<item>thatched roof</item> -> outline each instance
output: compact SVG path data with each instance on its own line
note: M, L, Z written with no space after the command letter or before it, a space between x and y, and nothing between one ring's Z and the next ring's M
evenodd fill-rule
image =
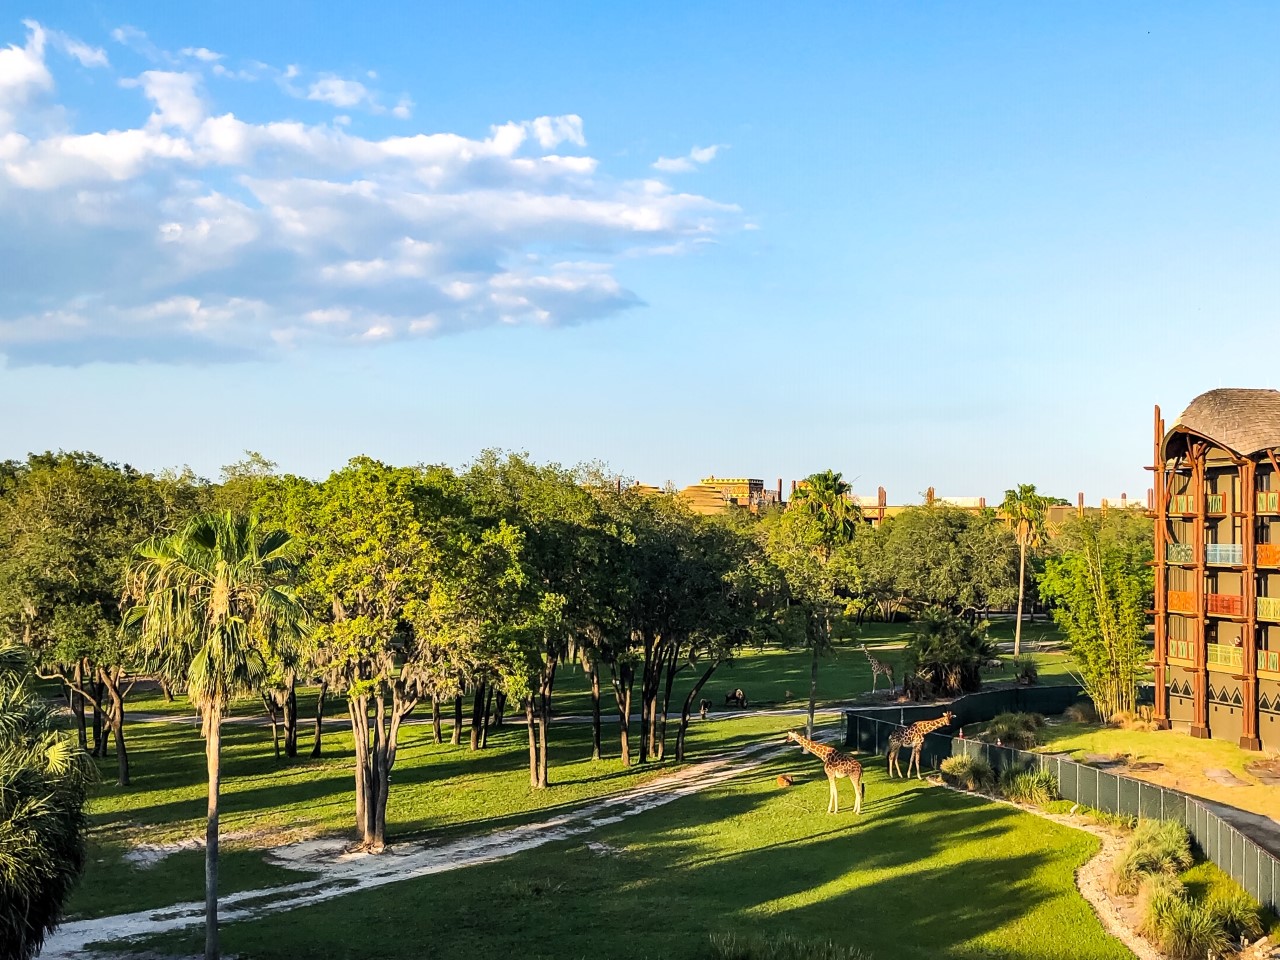
M1170 441L1177 434L1194 433L1242 455L1249 456L1271 448L1280 447L1280 391L1270 389L1220 388L1208 391L1195 398L1181 414L1166 437L1163 446L1168 451Z

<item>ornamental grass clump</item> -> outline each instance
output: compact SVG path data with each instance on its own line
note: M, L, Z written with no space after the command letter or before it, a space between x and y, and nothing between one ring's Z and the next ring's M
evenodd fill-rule
M1145 876L1138 891L1139 931L1168 956L1182 960L1200 960L1207 957L1223 955L1244 938L1251 939L1262 936L1261 906L1241 889L1216 894L1206 901L1193 899L1180 879L1171 873L1161 872Z
M999 781L999 793L1006 799L1016 803L1038 806L1042 806L1056 799L1058 795L1058 783L1055 777L1046 770L1011 767L1002 772Z
M1038 683L1038 665L1034 657L1027 653L1012 657L1011 662L1014 678L1019 684L1032 685Z
M989 763L983 758L961 754L945 758L939 767L944 781L950 785L972 791L989 791L995 784L995 774Z
M1040 714L1012 712L1005 712L996 716L987 726L981 738L988 742L1016 749L1029 750L1038 744L1038 729L1043 725L1044 719Z
M1087 701L1082 701L1068 707L1064 712L1064 716L1067 721L1075 723L1097 723L1098 715L1092 704Z
M858 949L830 941L810 941L797 938L789 934L743 936L735 933L711 934L711 957L715 960L869 960L868 956Z
M1112 866L1112 887L1114 892L1126 895L1134 895L1147 877L1159 874L1174 876L1191 866L1192 860L1189 834L1183 825L1170 821L1140 820L1124 850Z

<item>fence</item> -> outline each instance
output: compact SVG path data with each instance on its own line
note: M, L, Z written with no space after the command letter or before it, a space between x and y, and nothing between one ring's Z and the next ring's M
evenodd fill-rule
M1056 777L1061 798L1112 814L1175 821L1184 824L1203 856L1221 868L1264 906L1280 913L1280 861L1195 798L1173 790L1075 762L1061 756L1034 753L941 734L930 734L923 742L921 764L936 769L945 757L961 754L984 758L997 773L1011 767L1044 769ZM988 691L960 698L949 706L959 726L988 720L1003 711L1030 711L1048 714L1058 713L1081 698L1080 687L1043 687ZM939 715L940 707L936 706L850 711L845 712L845 743L863 753L886 755L889 736L903 725Z

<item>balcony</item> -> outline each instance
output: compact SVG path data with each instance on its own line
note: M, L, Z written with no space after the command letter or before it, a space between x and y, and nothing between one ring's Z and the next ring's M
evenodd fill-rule
M1243 658L1243 648L1231 645L1215 644L1206 644L1206 665L1212 667L1218 667L1238 671L1242 670Z
M1266 566L1273 567L1280 566L1280 544L1259 544L1257 547L1257 564L1260 566Z
M1195 494L1183 494L1171 497L1170 506L1170 512L1177 514L1187 514L1195 512Z
M1275 513L1280 512L1280 491L1261 491L1256 494L1256 508L1258 513Z
M1223 514L1225 511L1225 499L1223 494L1208 494L1206 497L1206 512L1210 514Z
M1190 641L1186 640L1177 640L1171 639L1167 641L1169 658L1191 662L1192 658Z
M1244 616L1244 599L1241 595L1211 593L1206 595L1206 611L1211 614L1231 616Z
M1167 597L1167 603L1168 611L1191 614L1196 613L1196 597L1191 591L1183 591L1169 590Z
M1192 544L1180 543L1170 543L1166 545L1166 560L1171 563L1189 564L1194 562L1194 549Z
M1259 650L1257 653L1257 669L1272 672L1280 673L1280 651Z
M1206 563L1216 565L1239 565L1243 563L1243 548L1242 544L1226 543L1205 544L1205 555Z
M1259 619L1271 621L1280 621L1280 598L1262 597L1257 597L1257 615Z

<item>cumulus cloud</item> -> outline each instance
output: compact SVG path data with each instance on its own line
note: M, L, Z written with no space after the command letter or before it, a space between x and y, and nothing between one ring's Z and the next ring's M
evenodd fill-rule
M721 147L716 145L705 147L695 147L685 156L673 158L661 157L651 165L655 169L666 173L688 172L694 170L700 165L705 165L714 159Z
M289 118L286 100L276 119L245 120L217 94L246 88L222 82L222 56L201 47L184 48L180 59L155 48L140 30L121 28L118 39L158 65L121 81L115 125L97 125L79 109L76 129L55 127L49 118L70 116L76 105L60 105L49 51L59 49L86 66L101 66L93 55L77 56L52 31L32 22L24 38L0 49L0 220L0 257L11 280L0 287L0 353L10 364L154 361L211 363L264 357L313 344L377 344L459 333L496 325L564 326L606 318L643 302L614 275L617 261L647 254L678 255L742 224L737 208L651 180L610 178L588 151L584 119L572 114L495 123L482 133L422 130L381 137L361 136L349 122L306 123ZM335 108L410 117L413 104L407 97L385 110L364 82L292 69L277 73L283 82ZM706 163L715 154L714 146L690 153L690 163Z

